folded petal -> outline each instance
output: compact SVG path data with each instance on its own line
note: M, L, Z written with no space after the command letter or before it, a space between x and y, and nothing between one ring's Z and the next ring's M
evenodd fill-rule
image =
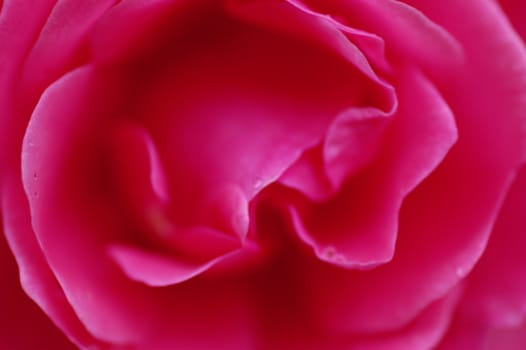
M110 247L109 253L131 279L145 283L151 286L165 286L183 282L204 272L224 258L223 255L211 260L200 260L169 256L163 256L158 253L150 252L140 248L131 246L114 245Z
M377 35L384 40L387 53L390 57L393 64L400 60L412 62L434 78L441 78L440 74L447 74L449 70L462 62L463 58L463 51L462 44L458 40L439 24L432 21L421 12L418 6L413 7L402 1L384 0L371 2L364 0L350 2L343 0L327 2L316 0L291 0L290 2L305 6L316 12L325 14L347 26L358 28Z
M364 153L364 157L371 159L370 153L375 147L380 148L376 157L367 167L357 174L346 173L346 181L335 198L321 203L291 205L293 221L299 237L312 248L320 259L346 267L370 267L389 261L393 255L397 235L399 210L406 195L418 184L431 173L442 160L456 140L456 129L452 113L446 103L429 81L424 78L419 72L401 71L398 92L400 106L385 132L380 145L374 144L379 142L378 138L371 139L361 137L361 125L336 125L335 127L354 129L355 133L343 132L354 137L344 141L349 148L353 142L362 143L362 147L368 146ZM351 171L353 165L360 165L360 148L354 148L339 155L339 160L345 164L350 163L347 169ZM327 172L334 175L338 165L329 163L335 159L329 159ZM327 142L335 143L334 135L328 135L334 137ZM343 182L339 177L336 181Z

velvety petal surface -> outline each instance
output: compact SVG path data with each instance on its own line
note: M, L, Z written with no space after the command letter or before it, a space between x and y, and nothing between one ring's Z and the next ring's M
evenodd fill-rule
M524 156L524 122L526 66L522 44L495 6L477 1L462 2L462 10L470 12L472 20L462 18L457 3L436 7L428 2L419 3L417 7L453 34L465 46L466 65L450 71L456 78L437 86L455 116L459 139L439 167L406 198L401 208L396 252L392 262L373 270L362 272L346 271L313 265L313 270L303 269L307 302L319 316L320 322L330 330L369 332L391 329L409 321L430 302L444 295L469 272L482 253L504 194L512 179L511 175ZM498 65L486 52L500 52ZM473 40L474 33L485 36L486 41ZM479 18L484 18L484 25L480 24Z

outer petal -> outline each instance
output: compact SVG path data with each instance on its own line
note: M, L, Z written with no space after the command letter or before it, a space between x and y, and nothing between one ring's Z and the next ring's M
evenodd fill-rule
M20 123L15 116L13 102L16 98L14 87L17 83L22 63L27 52L33 44L55 2L56 1L41 1L36 4L30 4L26 2L8 0L3 2L0 14L0 130L5 131L1 141L0 154L0 169L6 169L8 159L14 155L8 153L20 149L15 145L22 138L22 131Z
M116 0L92 1L83 1L81 7L77 1L52 1L44 0L34 4L7 0L3 5L0 17L0 128L5 131L2 140L2 150L0 154L0 166L4 167L4 161L18 161L20 144L26 124L39 97L46 86L59 76L87 59L86 52L82 50L85 36L95 21Z
M73 0L60 0L54 7L47 18L46 22L29 54L24 63L23 73L20 89L27 97L33 98L41 93L42 89L64 73L87 61L89 57L86 48L86 39L96 22L111 6L115 4L118 0L89 0L80 2Z
M23 193L22 184L14 177L8 177L5 186L2 199L2 207L5 213L9 213L4 220L6 237L19 266L21 283L24 290L71 340L80 346L86 346L97 344L104 348L103 344L94 339L85 329L73 311L50 269L33 232L30 221L26 218L30 216L26 198Z
M524 330L524 323L526 319L526 284L524 275L526 268L526 258L524 254L526 247L526 220L524 214L526 210L526 167L523 166L510 190L494 228L486 250L481 259L467 279L467 288L456 315L456 319L440 349L455 349L466 348L466 342L472 342L471 348L482 348L484 341L490 344L488 349L498 348L500 341L503 350L508 342L511 349L518 349L526 345L526 339L519 336Z
M0 307L2 311L0 314L0 342L3 348L11 350L17 350L36 349L40 347L45 343L47 347L59 350L73 350L75 348L59 330L52 324L50 320L28 297L21 288L19 284L19 278L15 262L3 237L0 237L0 273L2 277L2 286L0 289Z

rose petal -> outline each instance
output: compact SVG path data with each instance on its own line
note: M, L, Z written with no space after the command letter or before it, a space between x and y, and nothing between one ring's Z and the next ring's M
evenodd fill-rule
M378 107L393 106L391 91L365 76L336 53L284 36L229 18L220 13L210 15L206 32L198 24L172 47L167 55L165 51L154 52L150 58L132 65L133 72L144 71L143 76L136 73L127 74L137 76L130 84L149 93L135 108L135 117L144 122L155 140L167 170L177 220L195 224L203 201L216 187L238 185L248 200L273 181L306 149L319 141L336 115L351 105L363 103L360 98L371 89L378 89L379 101L366 101ZM151 71L152 61L159 63L152 66L162 68ZM322 72L320 66L327 67Z
M312 248L320 259L339 265L352 268L370 267L390 260L393 256L398 226L398 212L405 196L440 163L456 139L456 129L451 111L435 89L420 73L408 71L401 72L399 91L400 107L383 141L382 150L375 162L347 182L334 200L319 204L292 206L291 211L295 227L300 238ZM352 152L345 152L348 158L341 161L353 162ZM357 133L356 142L363 142Z
M10 181L6 181L3 189L2 206L4 213L8 213L4 218L4 231L10 247L16 259L20 273L20 282L25 293L35 301L38 305L56 325L60 329L77 345L86 347L95 344L104 349L104 344L95 339L86 330L75 314L49 267L27 218L30 216L26 198L23 192L22 185L18 180L13 180L20 177L11 176Z
M459 290L454 290L452 293L432 303L417 316L409 325L398 331L392 333L380 334L365 336L363 340L359 340L348 349L352 350L394 350L398 349L402 350L407 349L433 349L437 345L448 328L455 307L459 298Z
M462 2L460 10L458 2L434 3L423 1L416 6L452 33L465 47L467 63L462 68L450 70L456 79L438 85L456 118L459 139L440 166L406 198L401 210L396 255L390 263L368 272L339 271L329 267L304 268L306 304L313 307L328 330L335 329L360 332L369 332L394 328L410 320L424 307L444 294L470 271L484 250L488 236L514 170L524 158L525 126L524 120L526 81L526 61L522 44L494 5L475 1ZM488 52L499 52L498 65ZM485 40L475 40L472 35L484 36ZM461 16L469 11L470 17Z
M118 0L90 0L79 2L75 0L62 0L57 2L47 17L46 22L29 54L25 63L21 88L30 96L34 96L55 79L66 72L79 65L86 62L88 58L86 54L86 38L96 22Z
M312 271L305 269L305 261L299 253L290 246L285 243L282 251L267 270L254 274L251 279L252 295L259 297L259 316L262 323L259 327L263 332L261 339L261 349L316 349L341 350L354 349L358 350L367 349L428 349L437 343L447 329L453 311L458 300L460 290L454 290L446 296L429 305L407 324L391 330L381 330L377 333L360 335L321 328L316 314L311 314L307 304L313 301L305 297L306 293L305 286L301 280ZM285 235L284 228L277 225L272 234Z
M310 8L300 1L295 1L293 0L288 2L304 12L310 15L321 18L335 28L343 32L349 39L349 40L363 51L368 62L373 64L384 72L391 72L392 68L385 55L385 43L383 39L376 34L352 27L340 22L330 14L324 14Z
M118 234L120 230L110 201L105 202L99 197L104 188L99 188L97 169L90 169L88 164L72 161L76 158L67 158L70 151L77 159L90 160L84 153L94 149L95 141L84 149L79 147L89 136L92 120L85 115L101 115L101 104L87 105L95 93L108 94L96 89L94 71L87 67L69 74L51 86L43 96L33 115L25 137L22 158L22 170L24 185L29 201L33 227L43 252L67 299L88 330L98 338L117 344L136 342L145 337L155 328L155 314L159 311L156 299L148 298L146 287L130 282L106 254L104 244ZM69 118L74 114L78 118Z
M0 264L0 272L3 277L3 283L0 292L0 300L2 311L0 315L0 339L4 348L12 350L35 349L44 344L58 350L75 349L74 345L68 341L66 336L54 326L49 318L29 299L27 294L20 287L20 282L16 264L8 247L3 236L0 239L0 256L2 260ZM28 277L23 277L28 285ZM81 343L77 340L79 347ZM27 268L23 273L27 273ZM37 289L33 287L33 292ZM69 334L74 333L69 330Z
M104 183L108 178L99 174L100 168L93 167L91 155L101 144L94 131L94 121L100 128L107 119L105 99L113 97L97 88L102 84L107 88L111 87L111 82L101 82L93 68L86 67L71 73L53 85L46 91L33 115L24 141L23 158L24 185L29 199L35 232L52 270L71 305L88 330L98 338L119 345L149 346L152 338L168 344L183 342L193 343L182 333L175 339L173 329L160 336L158 332L164 332L164 325L175 325L189 334L182 318L189 314L174 310L178 317L166 314L166 305L180 305L171 296L131 281L122 273L107 254L106 248L109 243L122 240L126 235L119 220L119 211L113 206L114 200L103 197L111 193ZM202 342L210 347L211 339L193 339L196 343ZM145 269L135 265L135 273L145 273ZM154 264L156 260L149 256L148 263ZM226 303L221 304L226 308L235 307ZM57 104L57 98L68 103ZM68 118L71 114L79 117L74 119ZM149 276L155 284L155 277ZM245 237L235 237L239 241ZM130 267L134 261L128 260ZM63 137L57 137L55 131Z
M299 160L292 164L279 179L280 183L288 187L296 189L311 199L317 202L325 201L337 195L342 189L343 182L367 166L375 158L382 143L382 137L386 128L394 114L397 105L393 105L393 110L385 112L373 107L363 107L349 108L338 115L329 127L322 145L306 151Z
M199 1L180 0L176 1L168 0L141 0L137 1L121 0L104 14L97 22L89 37L91 57L92 61L103 65L115 63L127 57L142 56L153 47L163 42L174 31L183 31L195 20L216 8L214 4L209 3L205 6Z
M289 0L293 3L300 4L307 7L312 6L313 10L319 13L326 13L331 17L341 21L346 25L356 27L375 34L385 40L388 51L396 53L398 57L418 65L425 71L435 78L440 78L440 74L446 72L463 60L463 52L462 45L450 34L439 25L431 21L420 11L418 6L412 7L401 1L384 0L375 2L367 1L339 1L323 2L315 0Z
M97 193L104 189L90 188L88 179L94 180L93 171L90 166L68 158L69 151L82 161L90 160L84 153L94 148L95 142L90 143L87 151L79 146L86 143L92 129L90 115L105 116L98 108L104 109L104 104L91 96L99 92L96 73L88 67L73 72L56 83L46 91L33 116L25 140L23 159L24 182L30 202L35 232L49 264L67 299L86 328L98 338L109 341L117 348L129 346L138 349L170 349L175 347L183 349L209 349L216 344L227 344L224 349L239 346L247 347L252 341L249 303L244 301L237 287L213 287L215 297L210 299L209 288L198 287L188 289L188 280L183 290L155 289L128 280L106 254L106 243L116 238L120 233L111 215L111 204L98 200ZM60 132L65 137L57 138L49 130L49 125L53 125L52 131ZM56 104L58 97L69 103ZM207 337L196 336L205 330ZM78 115L73 121L69 115ZM228 320L223 319L225 314L229 315ZM197 322L204 328L199 328Z
M215 257L225 252L231 248L238 248L241 242L245 239L248 228L248 206L246 198L238 186L219 186L208 194L206 205L201 207L200 229L190 229L182 227L172 220L169 213L172 200L165 168L153 139L145 129L139 126L125 123L116 127L114 132L109 135L111 145L115 153L112 158L113 181L116 185L126 217L130 218L132 225L144 231L148 237L144 237L164 250L170 247L192 256L201 255L206 251ZM218 251L206 249L204 242L211 248L215 242Z
M296 1L278 2L269 2L258 0L251 1L229 0L226 8L237 17L271 30L297 38L311 43L339 54L383 89L378 96L384 98L381 110L391 110L395 99L391 86L380 78L373 70L369 63L368 58L344 33L348 33L352 38L359 38L358 42L364 44L363 48L374 49L372 56L382 63L383 61L382 39L367 32L344 26L330 17L321 15L300 5Z
M54 1L41 1L36 4L30 4L26 2L7 0L3 4L0 14L0 129L6 131L2 138L0 150L0 169L6 169L8 160L13 157L19 159L16 153L21 149L17 145L22 135L28 116L19 117L15 112L14 103L17 99L16 90L12 87L17 85L24 56L33 44L47 17L53 6Z
M470 308L470 312L478 313L480 319L487 320L496 326L504 327L515 326L521 322L526 315L526 281L523 276L526 268L526 257L524 253L526 249L526 220L524 216L526 209L526 167L523 166L510 190L491 235L487 248L478 264L469 276L469 287L466 293L464 306Z
M524 280L524 271L526 267L526 260L524 253L526 246L526 222L524 215L526 208L526 167L523 166L511 188L494 227L486 251L467 279L468 284L453 325L442 345L443 349L457 349L465 348L465 342L482 343L486 341L498 348L499 342L503 342L500 346L504 349L507 342L507 336L512 337L509 344L526 344L522 338L522 343L516 343L520 338L515 337L514 329L517 328L517 335L519 335L526 316L526 284ZM469 336L464 335L465 329L470 330Z
M203 262L187 261L183 259L170 256L162 256L159 254L146 251L142 249L130 246L115 245L110 247L109 253L131 279L142 282L151 286L165 286L180 283L198 275L207 270L221 260L223 256L217 258L212 260L207 260Z

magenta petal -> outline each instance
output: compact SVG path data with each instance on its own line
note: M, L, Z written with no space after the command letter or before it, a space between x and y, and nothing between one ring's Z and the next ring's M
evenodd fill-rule
M103 14L97 22L89 38L90 53L94 62L105 64L118 62L128 56L141 56L153 46L166 40L170 40L170 29L166 27L162 30L155 34L151 33L161 28L165 20L170 18L170 28L179 30L183 30L197 16L201 16L207 13L207 6L202 12L203 5L194 1L182 0L148 0L128 1L113 1L117 4Z
M259 0L251 1L229 0L227 8L236 16L247 21L278 32L282 35L287 35L310 43L341 56L364 74L383 90L371 96L381 96L384 100L380 108L388 111L395 102L394 92L391 86L379 77L372 68L367 58L357 45L344 34L348 33L353 37L359 37L358 43L369 47L373 46L375 51L374 57L381 61L383 52L378 53L378 46L382 52L382 40L375 35L352 28L347 27L329 17L310 10L297 1L277 2L268 2Z
M373 107L352 107L339 114L331 124L328 129L322 145L306 151L299 160L294 163L279 179L280 183L288 187L296 189L311 199L320 202L335 196L342 188L343 183L372 162L383 142L381 138L384 134L385 129L396 109L398 104L394 103L389 111L383 111Z
M481 259L470 275L468 289L465 296L464 307L470 309L465 312L475 313L479 319L484 320L497 327L510 327L517 326L526 319L526 280L525 276L526 266L526 220L524 216L526 212L526 166L523 166L511 188L494 227L485 252Z
M395 350L418 349L433 349L440 341L445 333L446 333L459 298L460 290L453 290L450 294L432 303L407 325L400 330L390 333L376 334L369 336L363 336L364 340L358 341L349 349L364 350Z
M112 162L112 169L115 173L113 179L120 188L121 194L123 197L132 202L157 202L154 204L161 205L165 204L170 201L169 194L168 181L166 177L166 173L156 145L147 130L130 122L116 122L115 131L109 135L113 153Z
M378 108L390 110L395 103L393 89L378 79L365 60L350 60L361 53L336 29L328 27L321 37L330 40L340 40L342 45L323 47L316 42L321 40L319 33L311 41L278 32L270 25L230 17L222 13L213 13L205 32L198 21L188 31L187 36L177 39L177 50L170 47L137 64L129 73L137 89L144 89L147 93L134 109L137 117L146 125L155 140L169 178L174 211L180 221L195 224L198 220L203 203L210 194L223 187L238 187L248 201L262 189L274 181L308 148L320 142L329 125L336 115L354 105L370 104ZM304 14L290 5L278 6L278 10L293 12L291 16L300 16L303 26L316 19ZM151 65L150 58L166 65L150 73ZM142 81L136 70L145 70L154 79ZM263 7L267 20L273 7ZM370 95L377 96L372 100L363 101Z
M361 170L371 163L382 145L382 136L388 123L395 113L398 106L396 103L390 111L381 111L374 108L362 108L350 109L339 115L331 125L324 140L323 151L324 167L328 177L332 184L334 189L338 190L349 177Z
M468 274L483 253L491 229L514 171L525 155L524 123L526 72L526 63L523 44L492 2L466 1L461 3L452 1L442 2L419 1L418 8L447 29L464 44L467 63L449 73L456 77L439 87L455 116L459 139L435 171L406 197L400 212L399 231L395 255L392 261L373 270L364 272L343 270L339 271L329 267L313 266L312 270L305 268L305 285L303 289L308 297L308 304L327 328L367 332L394 328L409 320L432 301L442 296ZM499 51L500 64L495 64L495 59L486 53ZM472 35L483 36L486 40L475 40ZM461 13L471 13L468 19Z
M347 25L363 29L380 37L385 41L386 49L390 52L395 53L396 57L401 58L419 66L435 78L441 78L440 74L446 72L463 61L463 48L456 38L439 25L430 20L420 11L418 6L412 7L404 2L391 0L371 1L363 0L350 2L342 0L327 2L315 0L290 0L290 2L309 5L316 11L320 13L328 13L331 17L339 19Z
M19 151L19 143L25 125L29 116L16 113L15 101L18 97L17 93L21 92L13 88L20 79L19 74L23 64L24 57L34 43L55 1L48 1L44 0L34 4L18 1L8 0L3 3L0 14L0 130L5 131L0 142L0 169L7 169L7 162L10 157L18 159L19 154L13 153Z
M320 302L304 298L308 292L301 282L301 278L318 277L310 275L312 271L308 269L309 262L302 259L300 255L293 255L289 251L285 251L279 262L262 277L254 286L254 294L262 296L259 303L263 326L262 349L295 349L316 350L320 349L335 350L352 350L430 349L439 341L448 328L453 313L458 302L460 289L456 288L443 297L427 305L417 314L413 318L393 329L380 329L376 332L358 334L328 327L315 315L310 313L309 302ZM318 283L327 288L322 279L316 279ZM389 292L384 291L384 297L390 297ZM346 301L352 303L352 298Z
M240 248L241 244L240 240L237 238L219 231L205 227L194 226L193 228L173 232L173 236L171 240L176 243L176 249L194 258L199 259L214 257L214 258Z
M526 344L524 324L526 320L526 284L524 276L526 268L526 220L524 216L526 209L526 167L523 166L511 188L494 227L485 252L481 259L467 278L467 289L459 306L455 321L452 326L440 349L459 349L466 348L468 342L481 345L486 341L488 349L522 349Z
M77 345L85 347L96 344L103 345L88 333L74 312L59 285L52 271L49 267L27 218L30 216L26 198L22 191L22 184L12 180L6 181L3 189L2 208L9 215L4 215L4 229L7 240L17 261L22 287L25 293L32 298L53 322ZM32 310L36 313L40 313L40 310ZM11 282L18 285L17 281ZM42 316L36 316L38 320ZM26 316L31 319L30 315Z
M90 0L79 2L75 0L63 0L57 2L48 16L46 22L26 60L22 80L22 89L28 89L30 96L39 93L43 87L50 83L68 70L87 61L85 46L87 37L96 22L117 0Z
M139 248L131 246L114 245L109 248L110 254L130 278L134 280L139 281L151 286L166 286L183 282L207 270L218 262L223 259L223 256L202 262L196 262L195 259L186 259L173 256L161 256L159 253L149 252Z
M90 160L82 151L90 151L81 147L92 135L91 121L92 116L107 117L104 109L98 111L99 103L90 103L98 91L96 74L92 68L86 67L73 72L52 85L43 96L33 115L24 141L23 158L23 179L30 205L34 230L49 265L74 312L90 332L99 339L111 342L115 348L154 349L209 349L218 344L217 349L248 348L253 339L250 306L242 292L242 286L218 286L190 288L196 279L185 283L185 288L172 287L154 288L130 280L108 254L107 246L122 234L113 214L112 202L106 203L97 196L99 189L90 182L93 178L84 174L85 162ZM68 151L72 152L78 158L68 157ZM214 298L210 298L210 290L214 290ZM56 137L56 131L63 137ZM72 119L71 114L79 118Z
M79 186L83 176L94 181L90 173L84 174L81 161L70 167L72 159L67 157L69 151L76 149L75 156L82 160L84 156L75 143L88 136L90 119L91 113L102 113L88 107L88 97L94 93L94 71L89 68L83 68L69 74L51 86L43 96L34 112L24 140L22 163L23 182L29 201L33 228L49 265L72 308L90 333L99 339L119 344L134 343L147 336L155 327L155 316L158 311L155 300L146 296L147 290L141 285L128 280L106 254L105 244L117 235L119 230L115 217L111 215L111 203L103 201L95 195L100 191L92 182Z
M110 135L115 154L112 158L113 180L118 188L122 206L126 208L126 217L129 217L139 231L143 231L140 240L149 242L165 252L172 251L177 255L183 254L194 259L213 259L240 247L246 236L248 229L248 204L241 190L236 185L219 187L211 191L203 202L198 218L199 226L187 228L170 217L170 204L171 200L165 170L151 135L143 128L131 124L117 125L115 132ZM204 265L202 261L197 265Z
M418 72L405 71L400 78L399 94L400 106L383 140L382 148L375 162L355 177L351 177L334 200L330 200L325 203L291 207L295 227L300 238L314 249L317 256L322 260L346 267L370 267L390 260L393 256L398 227L398 213L404 197L438 165L456 140L456 129L451 112L434 87ZM374 132L372 138L362 138L360 125L344 125L338 124L334 127L347 128L355 128L355 135L344 129L344 134L354 136L353 140L345 140L346 144L370 142L370 147L381 147L373 143L379 141ZM349 159L341 159L359 166L361 161L371 161L372 154L356 155L349 150L338 156ZM337 143L333 132L328 142ZM338 169L333 164L332 175ZM347 171L352 171L352 167L347 167ZM332 166L330 157L328 167Z
M20 155L13 153L19 150L19 143L31 112L45 87L67 71L87 61L84 39L94 23L115 0L91 1L84 1L80 4L74 0L56 1L43 0L33 4L16 1L6 1L0 15L0 104L1 108L0 129L8 130L3 137L0 158L0 164L4 160L3 152L13 152L10 157L17 160Z
M342 19L330 14L325 14L325 12L318 12L313 8L311 8L301 1L289 0L288 2L304 12L316 17L320 18L327 23L329 23L347 36L351 42L357 46L362 51L369 62L384 71L391 71L391 67L385 56L385 42L381 37L374 33L369 32L349 26L351 23L343 23L339 21Z
M0 306L2 310L0 314L0 340L3 348L11 350L38 349L45 343L47 347L59 350L72 350L77 348L67 338L36 305L20 287L20 282L16 264L6 243L3 236L0 239L0 273L2 277L2 286L0 289Z

